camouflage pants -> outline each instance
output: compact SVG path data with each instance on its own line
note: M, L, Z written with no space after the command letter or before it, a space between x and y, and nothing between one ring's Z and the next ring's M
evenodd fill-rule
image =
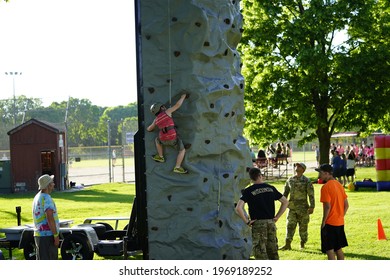
M272 218L265 220L256 220L252 225L252 238L253 248L252 253L257 260L279 260L278 250L278 246L277 237L276 231L277 231L275 223Z
M292 241L296 230L297 225L299 225L299 234L302 242L306 243L308 239L308 229L309 219L310 221L309 215L306 210L292 210L290 208L287 217L287 228L286 241Z

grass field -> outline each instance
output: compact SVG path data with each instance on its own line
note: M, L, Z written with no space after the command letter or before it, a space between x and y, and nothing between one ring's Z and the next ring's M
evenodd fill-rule
M135 188L134 184L114 183L109 184L105 184L89 187L79 191L69 192L53 192L52 196L57 206L60 219L73 219L73 225L82 224L86 217L106 216L130 216L135 193ZM0 228L16 226L17 222L15 207L21 206L22 225L32 223L31 206L35 193L17 193L19 194L0 195ZM17 259L24 259L22 250L14 249L13 256ZM122 230L128 222L120 220L118 228ZM4 233L0 233L0 238L4 237ZM95 255L95 260L100 258Z
M390 260L390 242L377 240L377 218L381 219L386 234L390 239L390 209L389 204L390 192L377 192L376 190L363 188L358 191L347 191L350 207L346 217L346 223L345 228L349 245L344 250L346 259L355 260ZM52 194L58 208L60 219L74 219L74 225L81 224L85 218L93 216L130 216L135 190L134 184L113 183L92 186L76 192L56 192ZM326 256L320 252L320 227L322 215L322 206L319 200L320 185L315 183L316 207L309 225L309 240L304 251L299 250L299 237L297 231L292 245L293 251L280 251L280 259L285 260L325 260ZM20 193L16 194L0 195L0 228L15 226L17 222L15 207L20 205L22 209L22 224L32 224L31 205L35 193ZM375 182L375 168L358 168L357 173L357 181L366 178L372 178ZM279 245L283 245L285 236L286 214L277 222ZM22 250L14 249L13 256L17 259L23 259ZM284 181L275 181L270 182L282 192ZM317 172L310 171L305 174L315 182L317 178ZM119 227L125 226L126 222L122 221ZM94 259L104 259L95 254ZM0 237L4 237L4 234L0 233ZM7 252L3 251L7 257Z

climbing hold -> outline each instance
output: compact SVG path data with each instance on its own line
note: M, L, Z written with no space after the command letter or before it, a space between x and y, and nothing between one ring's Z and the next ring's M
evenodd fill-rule
M184 144L184 148L187 150L188 149L193 145L189 144Z

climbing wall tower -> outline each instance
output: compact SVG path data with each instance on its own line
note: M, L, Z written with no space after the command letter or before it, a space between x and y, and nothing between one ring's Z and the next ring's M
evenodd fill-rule
M242 27L242 18L239 1L231 0L138 0L138 10L137 34L139 61L139 92L144 120L142 128L145 132L145 197L146 202L147 238L150 259L248 259L251 251L251 243L250 230L237 215L234 210L242 189L248 185L249 179L246 169L252 164L247 142L243 136L244 116L244 82L240 68L241 64L239 54L236 49L241 37ZM176 103L182 90L190 91L190 96L173 115L179 135L188 149L186 153L183 165L190 173L180 174L173 173L177 152L171 148L164 148L165 163L157 163L151 159L156 152L154 140L158 132L146 132L146 127L155 119L148 109L154 102L161 102L168 107Z

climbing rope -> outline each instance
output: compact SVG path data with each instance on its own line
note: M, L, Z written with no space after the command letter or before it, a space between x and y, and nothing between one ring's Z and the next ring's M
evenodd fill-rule
M168 26L168 53L169 77L169 104L171 107L172 101L172 55L171 36L171 15L170 4L170 0L168 0L168 20L167 18Z
M217 213L217 218L218 218L220 213L221 199L221 192L222 188L221 183L221 177L220 179L221 174L222 156L222 146L221 139L219 145L218 143L219 151L219 161L218 180L218 188ZM223 108L224 110L223 102L221 102L221 108L219 114L219 118L223 113ZM223 97L222 92L220 92L220 97L219 101Z

